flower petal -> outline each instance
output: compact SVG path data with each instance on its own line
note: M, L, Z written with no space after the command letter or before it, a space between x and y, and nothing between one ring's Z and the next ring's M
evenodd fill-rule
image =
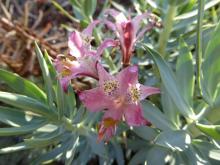
M115 22L114 24L113 22L106 20L108 19L104 19L103 22L107 27L108 28L115 32L116 28Z
M80 99L86 107L89 110L94 112L103 110L104 109L108 107L106 106L110 103L109 102L106 98L104 94L100 88L93 88L95 89L86 90L79 93L79 97Z
M140 15L138 15L132 19L132 23L134 27L135 34L136 34L140 27L141 20L142 22L144 18L147 18L151 16L150 11L149 13L148 11Z
M150 123L148 121L144 119L142 112L142 110L140 104L128 104L128 105L124 107L124 111L125 119L128 125L132 126L136 126L147 125Z
M121 120L123 114L123 110L119 109L112 108L114 107L111 103L110 101L108 104L108 108L107 106L108 109L106 110L104 115L103 118L111 118L115 120Z
M103 52L105 48L110 47L114 47L118 45L119 44L118 41L111 39L107 39L103 41L102 44L98 47L96 55L97 56L99 57Z
M75 32L72 32L70 36L69 35L68 46L70 50L70 54L75 57L78 58L78 57L82 57L84 53L83 48L83 42L79 32L77 31L73 31Z
M133 84L136 84L138 80L138 68L135 64L134 66L130 66L125 68L126 69L121 70L116 77L116 78L119 82L119 88L121 93L127 92L128 87Z
M148 25L141 30L138 34L136 38L136 40L138 40L142 37L145 35L143 34L153 29L154 25L153 27L153 24L150 24Z
M103 66L99 63L98 62L97 66L99 81L99 85L102 86L104 86L102 85L106 82L104 81L115 80L115 78L106 71Z
M151 95L160 93L160 89L158 88L153 87L145 86L141 84L140 85L140 94L141 92L140 100L142 100Z
M100 21L98 20L94 20L94 21L90 23L87 27L87 28L82 31L82 34L88 36L86 37L91 37L92 35L93 30L96 26L96 25L100 23Z
M119 22L119 24L127 21L127 19L123 13L121 12L119 12L113 9L106 9L104 12L104 14L112 16L116 21L118 24Z
M83 57L78 59L77 61L79 64L78 66L74 67L71 68L72 73L74 73L78 76L88 76L93 78L98 79L98 73L96 67L98 61L97 60L94 56L85 56Z
M98 141L105 140L105 141L109 141L112 136L116 133L117 125L118 121L111 118L104 118L101 122L98 127L99 127L98 130L99 128L98 135Z

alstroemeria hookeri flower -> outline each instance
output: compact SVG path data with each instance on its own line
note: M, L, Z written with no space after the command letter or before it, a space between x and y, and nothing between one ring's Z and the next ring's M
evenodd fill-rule
M79 95L80 99L87 108L89 110L94 112L99 111L106 110L100 128L99 133L99 137L105 137L108 138L112 136L116 127L116 123L124 118L128 125L133 126L137 126L144 125L148 124L148 121L144 119L141 106L140 101L144 99L150 95L159 93L160 91L158 88L145 86L139 83L138 82L138 66L130 66L124 69L115 76L110 75L98 62L97 66L99 79L99 86L93 89L82 91ZM104 136L104 132L106 135Z
M72 33L69 38L68 44L70 51L70 57L58 56L57 57L54 63L57 70L60 75L60 80L62 85L65 90L70 80L77 77L78 76L88 76L93 78L98 79L98 75L96 67L97 61L99 61L100 57L103 52L105 48L110 47L117 46L119 42L112 39L105 39L97 49L98 50L93 50L91 45L90 43L92 39L92 33L93 29L99 22L100 21L95 21L89 25L86 29L81 32L76 31L72 32Z
M151 18L152 16L153 15L148 12L146 12L133 18L134 19L127 19L122 12L119 12L113 9L107 9L105 12L106 16L107 15L113 16L111 17L116 20L114 22L107 20L104 21L107 26L115 32L120 41L122 53L122 61L124 66L128 66L130 63L130 59L132 55L132 50L133 52L135 42L141 37L143 36L146 31L150 30L153 26L153 24L150 24L146 26L142 29L140 31L140 25L141 21L145 18Z

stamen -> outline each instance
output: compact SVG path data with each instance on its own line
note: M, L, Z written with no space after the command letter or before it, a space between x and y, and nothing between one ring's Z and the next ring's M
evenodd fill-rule
M140 95L141 97L140 89L139 88L135 86L131 86L130 88L129 86L129 95L132 103L138 103L136 102L140 101Z
M118 89L119 85L118 81L114 80L107 80L109 81L105 81L103 85L103 89L105 93L105 94L110 95L111 95Z

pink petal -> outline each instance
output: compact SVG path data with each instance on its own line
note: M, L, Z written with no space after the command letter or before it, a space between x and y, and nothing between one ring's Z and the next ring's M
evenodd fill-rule
M160 93L160 89L158 88L153 87L145 86L141 84L140 85L140 90L141 96L140 100L142 100L151 95Z
M119 12L113 9L106 9L104 13L104 14L112 16L116 21L116 22L120 24L120 23L128 21L127 20L127 19L122 12Z
M105 96L101 89L99 88L93 88L95 89L86 90L79 93L79 97L80 99L86 107L89 110L93 112L100 111L106 108L107 108L108 102L108 101Z
M149 122L148 121L144 119L142 112L142 110L140 104L128 104L128 105L124 107L124 111L125 119L128 124L128 125L132 126L136 126L147 125Z
M75 73L77 77L78 76L88 76L93 78L98 79L98 73L96 68L97 62L98 64L97 58L96 58L92 56L86 56L81 58L80 58L76 61L80 64L77 66L73 66L71 69L72 73Z
M121 43L123 51L123 56L122 61L124 65L129 65L131 56L132 56L132 53L134 45L134 41L136 40L136 36L134 26L129 20L128 22L124 23L120 26L122 26L123 33L122 36L124 38L120 39L124 41L122 42Z
M145 33L153 29L153 25L151 24L148 25L141 30L138 34L136 38L136 40L138 40L143 37Z
M127 92L127 90L129 86L129 85L136 84L138 80L138 68L135 64L135 66L131 66L127 67L119 72L117 76L116 77L116 78L119 82L119 88L121 93L123 93Z
M98 137L98 141L104 140L105 141L109 141L112 136L116 133L117 125L118 121L111 118L104 118L99 125Z
M140 27L141 20L142 22L144 18L148 18L152 15L149 14L151 13L147 11L147 12L144 13L133 18L132 21L133 26L134 24L134 28L135 34L136 34Z
M87 27L87 28L82 31L82 34L86 35L87 37L91 37L92 35L93 30L96 26L96 25L100 23L100 21L98 20L94 20L94 21L90 23Z
M79 32L77 31L73 31L75 32L72 32L69 38L68 42L68 46L70 50L70 54L75 57L78 58L78 57L82 57L84 53L83 50L83 42Z
M102 65L98 63L97 66L99 81L99 85L102 86L103 85L105 81L111 80L115 80L115 78L106 71Z
M116 26L113 22L109 21L106 19L102 21L104 22L104 24L110 29L113 31L117 30L116 29Z
M107 110L106 110L103 118L111 118L115 120L121 120L123 114L123 110L119 109L115 109L111 102L109 102L108 105L107 109L108 108Z
M105 40L104 40L98 48L97 51L96 55L99 57L107 47L113 47L118 46L119 42L118 44L118 41L111 39L107 39Z

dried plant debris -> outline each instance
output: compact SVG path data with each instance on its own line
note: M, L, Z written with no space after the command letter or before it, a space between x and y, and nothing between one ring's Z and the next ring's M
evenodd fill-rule
M61 23L68 23L69 20L58 12L49 1L29 0L4 0L0 2L0 67L4 66L10 68L15 72L19 74L25 76L30 75L40 75L40 70L37 61L33 42L36 41L41 45L41 49L46 49L53 58L58 54L67 52L67 32L59 27Z

